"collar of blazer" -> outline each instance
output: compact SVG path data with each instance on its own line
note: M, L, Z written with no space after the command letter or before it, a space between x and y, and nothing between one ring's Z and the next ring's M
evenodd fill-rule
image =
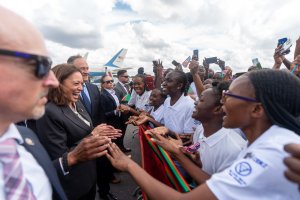
M89 121L91 125L89 126L84 122L73 112L69 106L66 106L62 107L62 111L66 117L72 121L74 123L80 127L87 130L92 130L92 123L91 119L89 115L85 109L81 101L77 101L76 104L77 112L84 118L88 121Z
M105 95L110 98L113 103L116 108L117 106L117 105L114 98L107 90L103 89L102 93Z
M119 81L116 85L116 88L122 91L123 94L121 95L125 96L127 93L127 92L123 86L122 86L120 82Z

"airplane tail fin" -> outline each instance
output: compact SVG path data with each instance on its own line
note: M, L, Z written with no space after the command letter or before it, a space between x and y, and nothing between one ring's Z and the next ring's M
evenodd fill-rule
M90 52L88 52L84 54L83 58L86 60L87 60L89 53Z
M107 62L104 66L118 68L122 67L123 63L127 53L127 49L122 48L114 57L113 55L113 58Z

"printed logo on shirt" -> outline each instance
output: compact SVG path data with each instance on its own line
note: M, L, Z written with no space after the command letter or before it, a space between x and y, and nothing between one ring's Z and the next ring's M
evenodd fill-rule
M236 164L235 168L235 172L241 176L247 176L251 174L252 170L252 169L249 163L245 162L241 162L237 164Z
M244 156L244 159L250 158L251 159L257 164L263 168L266 168L268 165L260 159L256 157L253 153L249 152Z

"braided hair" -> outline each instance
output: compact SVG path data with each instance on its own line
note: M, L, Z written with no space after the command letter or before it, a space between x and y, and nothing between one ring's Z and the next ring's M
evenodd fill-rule
M175 78L178 83L182 83L183 86L182 87L180 90L183 94L184 92L184 96L186 96L189 88L188 80L186 74L184 72L176 70L175 70L170 73L176 74L175 77Z
M246 74L254 87L255 91L256 99L261 102L267 116L271 122L271 123L288 129L293 131L300 136L300 94L299 90L300 86L300 80L296 77L284 71L278 70L264 69L250 72Z

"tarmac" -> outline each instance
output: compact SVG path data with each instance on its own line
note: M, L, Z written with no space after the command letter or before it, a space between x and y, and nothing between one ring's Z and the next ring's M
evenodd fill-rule
M129 174L125 172L118 172L114 174L116 175L115 176L121 179L121 182L117 184L110 184L111 189L110 192L119 198L117 199L119 200L134 200L138 199L138 196L134 196L135 191L138 186L137 185ZM124 139L124 146L131 149L132 151L128 153L127 154L127 155L131 155L131 158L139 164L141 163L141 159L140 146L138 135L137 136L138 127L132 125L128 125ZM97 195L95 200L102 200Z

